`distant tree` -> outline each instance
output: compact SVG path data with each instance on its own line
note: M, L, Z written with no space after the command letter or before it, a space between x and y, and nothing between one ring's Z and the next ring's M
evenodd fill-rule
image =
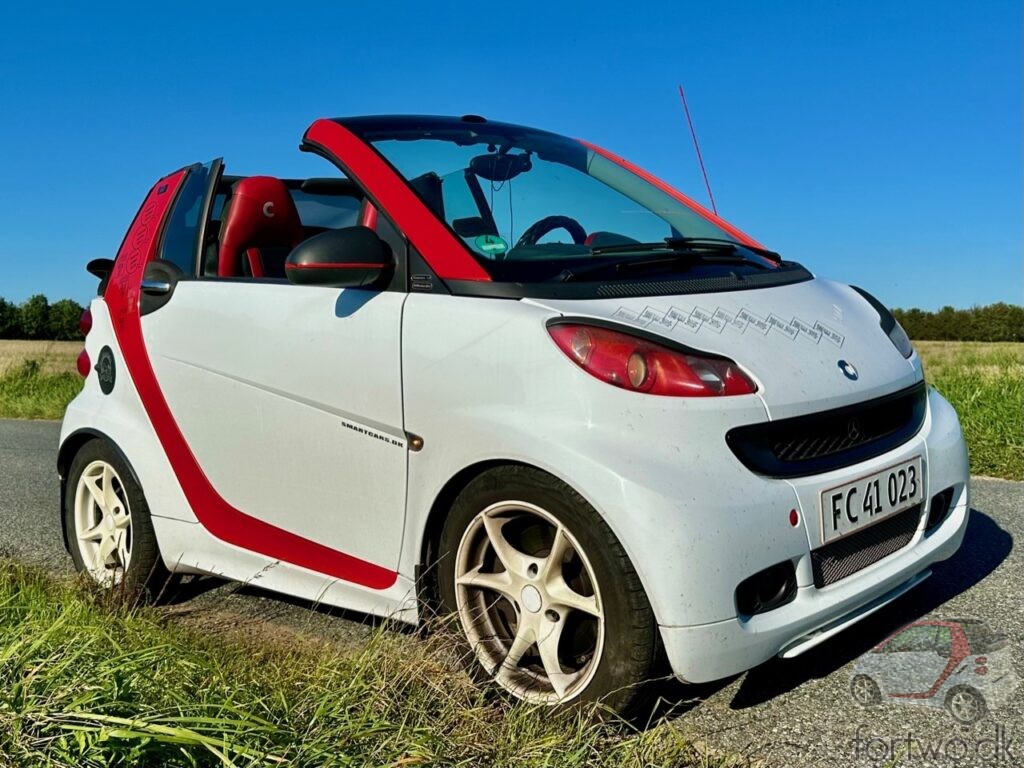
M894 309L893 313L913 340L953 340L999 342L1024 342L1024 306L1004 303L997 303L992 305L972 307L968 309L956 309L948 305L935 312L913 309Z
M38 294L32 296L20 306L19 311L21 330L24 337L30 339L46 339L49 333L49 304L47 299L44 295Z
M19 311L16 305L0 297L0 339L11 339L21 337L20 317Z
M82 338L79 326L80 320L83 313L83 307L71 299L62 299L50 305L48 321L49 329L49 338L57 340L78 340Z

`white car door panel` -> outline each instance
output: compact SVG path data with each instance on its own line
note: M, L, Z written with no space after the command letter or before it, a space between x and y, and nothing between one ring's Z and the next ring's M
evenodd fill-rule
M157 380L192 453L213 487L229 504L260 520L369 562L392 569L397 568L404 517L406 462L401 383L400 332L404 294L227 280L180 281L169 304L143 318L143 333Z

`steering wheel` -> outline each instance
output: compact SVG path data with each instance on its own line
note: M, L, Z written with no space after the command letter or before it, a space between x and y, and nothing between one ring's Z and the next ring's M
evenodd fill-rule
M586 231L579 222L569 216L557 215L551 215L543 218L531 225L522 235L516 244L516 248L535 245L540 239L552 231L560 228L566 230L572 238L574 243L578 245L584 244L587 236Z

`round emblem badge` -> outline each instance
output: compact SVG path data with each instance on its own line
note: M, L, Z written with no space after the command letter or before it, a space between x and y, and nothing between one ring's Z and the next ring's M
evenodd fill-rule
M101 390L105 395L109 395L115 386L116 376L115 359L112 351L109 346L104 346L100 351L95 368Z

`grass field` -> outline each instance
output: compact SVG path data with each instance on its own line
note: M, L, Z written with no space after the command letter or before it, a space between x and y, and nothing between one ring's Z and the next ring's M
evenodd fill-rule
M698 753L671 722L640 732L619 723L600 725L578 714L555 715L542 708L487 699L457 667L456 646L442 631L424 640L381 626L365 645L344 650L304 635L277 637L226 636L203 626L181 623L173 608L134 609L118 604L117 594L99 597L79 583L56 579L0 559L0 765L107 766L523 766L672 766L729 764Z
M80 390L83 381L75 370L75 361L82 348L81 342L55 342L8 340L0 340L0 418L59 419L68 403Z
M914 342L924 362L926 378L957 408L969 447L972 473L1018 480L1024 479L1024 344L1015 343L943 342Z

